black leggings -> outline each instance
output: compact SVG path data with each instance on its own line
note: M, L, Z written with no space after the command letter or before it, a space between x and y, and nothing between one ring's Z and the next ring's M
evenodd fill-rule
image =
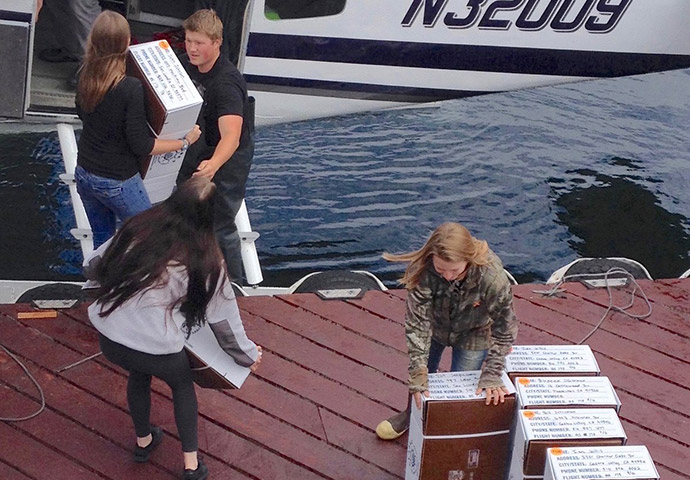
M154 355L141 352L114 342L99 333L99 343L104 356L113 363L120 366L129 372L127 388L127 400L137 437L144 437L151 433L150 419L151 403L151 382L152 376L159 378L168 384L172 390L174 409L174 414L183 452L193 452L198 450L197 423L198 410L195 389L187 355L184 350L174 354Z

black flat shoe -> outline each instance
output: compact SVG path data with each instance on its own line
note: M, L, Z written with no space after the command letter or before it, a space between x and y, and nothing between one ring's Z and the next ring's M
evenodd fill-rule
M162 442L163 436L163 432L161 427L155 426L151 427L152 440L150 444L145 447L141 447L136 445L133 452L133 458L135 462L140 463L144 463L148 461L152 453L158 445Z
M198 467L194 470L188 469L184 469L183 480L203 480L209 477L209 473L208 469L202 460L202 458L198 458Z

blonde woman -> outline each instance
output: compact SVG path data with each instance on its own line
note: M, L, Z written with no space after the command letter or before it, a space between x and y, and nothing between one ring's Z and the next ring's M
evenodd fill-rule
M511 286L500 260L489 248L486 242L473 237L463 225L448 222L437 227L421 249L410 253L395 255L384 253L385 260L409 263L401 282L408 290L405 327L409 358L409 388L411 394L407 409L380 423L376 429L377 435L384 440L391 440L399 437L408 429L411 404L413 398L417 407L421 409L421 395L428 396L428 374L437 371L445 347L452 347L451 371L482 370L476 393L486 392L486 405L502 403L507 392L501 380L505 357L510 351L517 334L517 321L513 311Z
M114 234L117 219L124 220L149 208L151 204L139 173L139 167L142 157L185 149L199 139L200 131L197 125L180 140L161 140L154 137L147 124L143 86L137 78L126 76L126 55L130 42L130 30L126 19L114 11L104 11L96 18L87 41L85 58L79 74L76 101L77 112L84 126L79 140L77 166L75 172L77 188L85 208L93 232L94 248L98 247Z

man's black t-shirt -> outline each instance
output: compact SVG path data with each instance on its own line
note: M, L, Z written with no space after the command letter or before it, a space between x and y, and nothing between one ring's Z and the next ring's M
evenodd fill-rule
M218 126L218 119L225 115L238 115L243 117L242 135L240 139L240 149L244 147L249 137L247 133L251 123L246 83L243 76L227 58L220 56L210 71L202 74L195 65L190 64L186 55L183 59L184 66L203 98L203 105L199 117L199 124L204 135L206 145L213 147L217 146L221 138Z

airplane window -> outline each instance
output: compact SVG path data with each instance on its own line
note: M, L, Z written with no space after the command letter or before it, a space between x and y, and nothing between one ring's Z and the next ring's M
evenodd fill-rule
M273 20L310 18L334 15L342 12L345 6L346 0L265 0L265 14L266 18Z

